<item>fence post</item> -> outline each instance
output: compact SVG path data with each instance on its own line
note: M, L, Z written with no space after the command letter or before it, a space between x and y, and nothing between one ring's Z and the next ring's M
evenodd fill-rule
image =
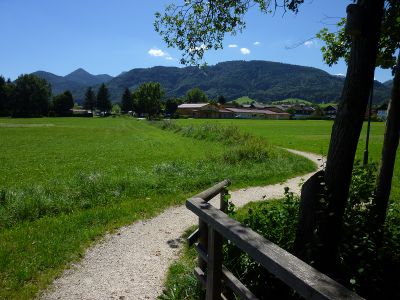
M220 195L220 210L225 213L227 212L228 204L225 200L224 201L225 196L228 192L226 187L225 187L221 190Z
M221 290L222 282L221 284L222 276L222 236L215 230L211 227L209 227L208 238L209 239L208 244L208 263L207 272L206 295L206 300L217 300L221 299Z
M208 254L208 227L207 223L206 223L199 218L199 244ZM202 259L201 256L199 256L198 265L201 270L206 274L207 262Z

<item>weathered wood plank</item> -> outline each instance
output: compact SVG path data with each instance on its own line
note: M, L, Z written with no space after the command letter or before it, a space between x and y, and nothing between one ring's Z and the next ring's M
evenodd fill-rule
M230 181L227 179L225 180L224 180L210 188L194 196L193 198L200 198L204 200L204 201L208 201L220 193L223 188L230 185Z
M225 200L225 196L228 192L226 187L225 187L221 190L220 195L220 210L225 213L227 213L228 205L228 204Z
M249 300L258 300L258 298L245 286L224 266L222 266L222 277L224 281L224 282L240 299Z
M230 218L225 214L208 203L198 198L192 198L187 200L186 207L197 215L204 221L226 238L234 242L236 246L247 253L269 271L304 297L308 299L364 299L359 296L296 257L236 221Z
M208 227L207 223L206 223L199 218L199 244L206 253L208 252ZM207 268L207 261L202 259L202 257L199 257L198 260L198 265L202 270L206 270Z
M208 300L217 300L221 299L221 295L222 285L221 281L222 277L222 238L220 234L210 226L209 229L208 253L207 270L206 298Z
M196 229L187 239L188 245L191 246L199 239L199 229Z
M194 271L195 275L198 279L199 280L202 287L205 288L206 286L206 276L202 270L198 267L195 267Z
M207 264L208 260L208 255L206 251L200 243L196 243L195 246L195 248L197 252L204 262L205 261Z

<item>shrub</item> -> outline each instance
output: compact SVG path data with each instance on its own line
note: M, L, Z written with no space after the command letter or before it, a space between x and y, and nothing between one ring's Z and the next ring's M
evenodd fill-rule
M398 277L392 275L400 273L400 206L397 202L390 205L384 231L384 237L382 246L378 248L376 241L377 233L372 231L374 216L372 200L374 195L374 185L376 177L376 165L361 166L356 162L353 172L348 202L343 219L344 223L341 242L339 252L341 260L341 281L344 285L365 297L373 299L400 299L400 293L397 287L399 282ZM298 214L298 197L286 191L284 199L250 204L231 215L239 220L239 221L291 253L295 236ZM297 297L294 293L262 268L249 257L229 243L225 247L225 259L228 268L261 299L267 295L271 298L278 297Z
M298 197L285 188L285 198L282 200L273 200L262 202L252 203L239 210L230 214L243 224L251 228L258 233L288 251L292 250L296 230L299 205ZM294 292L283 283L268 272L245 253L240 250L231 243L227 242L224 246L224 260L226 265L255 295L261 299L265 299L269 298L273 299L297 297Z

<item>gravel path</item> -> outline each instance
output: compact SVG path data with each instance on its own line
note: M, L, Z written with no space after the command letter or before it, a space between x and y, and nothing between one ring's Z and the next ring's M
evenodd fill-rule
M197 222L197 217L183 206L168 209L158 216L149 220L136 222L128 226L119 229L117 233L106 235L99 243L88 249L83 259L64 272L40 298L44 299L155 299L162 293L164 280L168 267L179 255L180 245L184 242L180 237L187 228ZM291 191L298 192L301 180L306 179L314 173L302 176L293 178L283 183L261 187L255 187L231 191L231 199L236 206L241 206L250 201L282 197L285 185L289 187ZM318 164L322 165L321 156L304 152L289 150L294 153L306 157Z

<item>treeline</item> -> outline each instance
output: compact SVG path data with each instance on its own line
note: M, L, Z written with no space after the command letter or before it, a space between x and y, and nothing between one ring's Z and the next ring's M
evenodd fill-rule
M62 116L67 114L74 105L73 97L70 91L66 91L63 93L52 97L51 88L50 84L45 80L34 75L29 75L25 74L20 76L13 82L9 79L7 81L0 75L0 116L25 117L40 117L50 115L57 115Z
M226 102L225 98L221 95L215 100L210 100L200 88L194 88L188 91L185 97L181 98L164 98L165 93L160 84L155 82L150 82L139 85L139 87L132 92L126 87L121 99L121 113L134 113L138 116L145 116L151 118L162 113L167 116L173 116L175 113L179 105L183 103L209 103L207 102L225 104Z
M72 115L71 109L76 105L71 92L67 90L60 94L53 96L51 92L51 86L46 80L31 74L20 75L13 83L10 79L6 80L0 75L0 116L23 117L61 116L68 116ZM87 93L86 98L85 107L93 111L97 108L102 112L107 112L111 110L112 106L107 88L104 84L100 86L96 96L90 87Z
M176 111L179 104L184 103L204 103L211 102L224 104L226 101L224 97L220 96L215 100L210 100L202 90L198 88L194 88L188 91L185 97L181 98L166 98L165 93L159 82L148 82L141 85L131 92L127 87L121 96L121 102L113 105L111 99L109 91L106 85L102 84L95 93L92 87L87 88L83 103L83 108L92 114L108 115L112 111L117 113L121 112L134 114L138 116L145 116L151 118L160 114L172 116ZM31 74L27 75L20 75L13 83L10 79L6 80L0 75L0 116L23 117L64 116L68 116L72 115L72 107L80 108L75 102L72 94L69 90L57 95L52 95L51 90L51 85L44 79Z

